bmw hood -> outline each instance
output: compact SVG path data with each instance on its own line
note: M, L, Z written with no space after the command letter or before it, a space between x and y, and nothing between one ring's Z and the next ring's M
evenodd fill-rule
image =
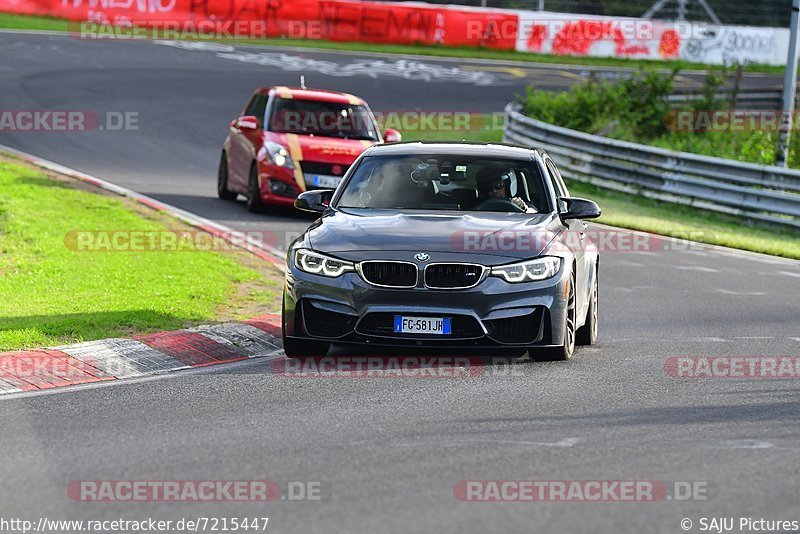
M378 259L412 259L407 253L430 253L434 260L453 261L479 257L495 257L494 263L538 256L564 227L554 214L525 214L511 213L434 211L402 212L394 210L367 210L348 208L327 213L308 229L306 235L307 243L315 250L349 260Z

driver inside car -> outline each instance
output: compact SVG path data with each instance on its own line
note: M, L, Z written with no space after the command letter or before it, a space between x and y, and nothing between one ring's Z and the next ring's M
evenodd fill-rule
M499 170L495 168L485 168L480 171L476 177L479 196L479 202L495 198L505 199L511 202L515 205L523 212L529 212L529 206L520 196L510 197L511 170Z

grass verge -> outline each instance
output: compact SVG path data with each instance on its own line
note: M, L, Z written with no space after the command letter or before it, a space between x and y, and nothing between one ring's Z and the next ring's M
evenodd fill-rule
M486 143L497 143L502 142L503 133L501 129L479 129L460 132L431 130L420 130L416 131L402 130L402 141L438 141L442 142L449 141L466 141Z
M706 70L714 67L707 64L676 60L667 62L654 60L563 56L541 54L513 51L501 51L475 47L450 47L430 45L397 45L355 42L338 42L319 40L277 38L273 39L236 39L230 40L220 39L215 41L258 46L288 46L324 50L340 50L358 52L375 52L402 55L414 55L471 59L479 59L582 66L637 68L641 67L668 68L677 68L683 70ZM13 29L59 31L67 31L69 22L64 19L50 17L18 15L5 13L0 13L0 28ZM755 64L745 66L745 72L776 74L784 74L785 67Z
M221 252L178 250L137 252L115 251L80 251L69 237L71 232L119 231L124 232L188 232L194 230L165 214L156 212L134 202L104 193L91 186L57 175L41 171L9 157L0 157L0 270L0 351L54 345L187 327L202 322L242 318L278 310L281 274L275 267L243 251Z
M744 226L742 221L730 216L713 213L688 206L678 205L603 189L582 182L568 181L571 196L590 198L600 204L603 214L597 221L604 224L684 239L756 252L796 259L800 259L800 234L789 229L770 228L759 226Z

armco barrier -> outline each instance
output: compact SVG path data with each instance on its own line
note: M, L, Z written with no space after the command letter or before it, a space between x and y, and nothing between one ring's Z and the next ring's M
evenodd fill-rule
M562 174L568 178L607 188L735 215L748 219L800 228L800 171L791 170L656 148L597 136L549 124L520 114L518 105L511 103L506 108L504 141L527 146L535 145L546 149L558 164Z
M740 91L736 96L734 108L740 110L757 111L764 110L771 111L782 110L782 104L783 92L781 88L772 89ZM682 107L689 103L700 101L705 98L705 95L694 93L679 93L667 97L667 101L677 108ZM731 90L718 92L716 99L723 102L730 102L733 98L733 94Z

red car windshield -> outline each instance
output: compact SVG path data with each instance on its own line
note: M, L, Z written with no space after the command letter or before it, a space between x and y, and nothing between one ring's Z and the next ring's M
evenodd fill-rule
M362 140L379 141L378 132L371 115L365 106L329 102L280 98L275 100L269 122L269 130L275 132Z

